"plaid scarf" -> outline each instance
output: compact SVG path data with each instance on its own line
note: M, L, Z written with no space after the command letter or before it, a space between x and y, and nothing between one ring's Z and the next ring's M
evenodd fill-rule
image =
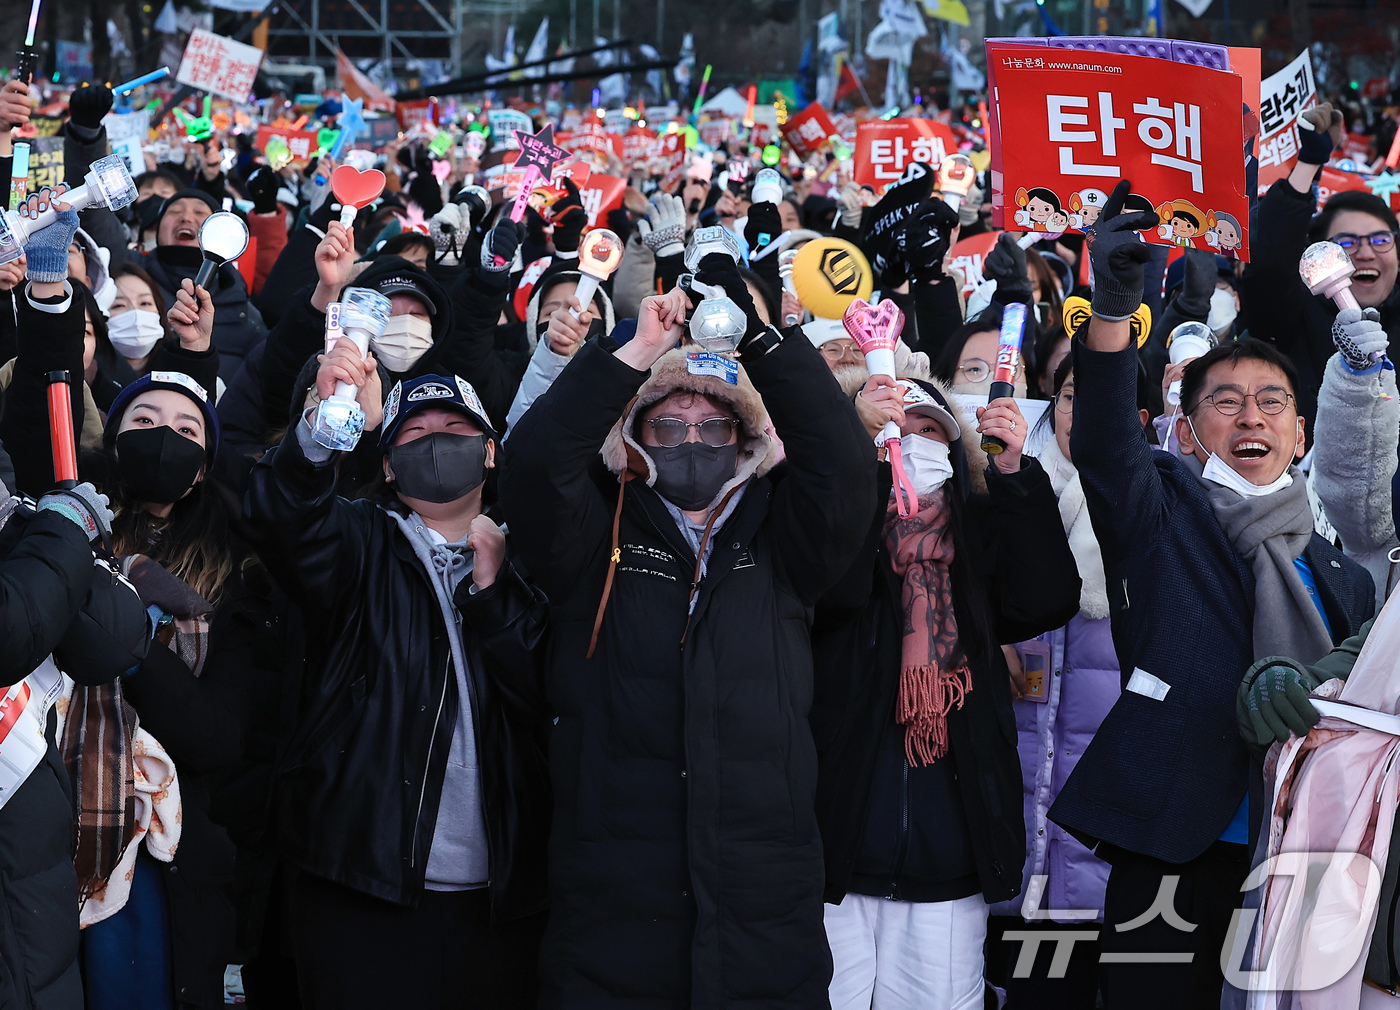
M902 579L902 609L904 620L900 680L896 721L905 727L905 752L910 766L928 765L948 752L948 713L962 706L965 695L972 689L969 666L960 647L951 587L951 566L954 550L945 488L920 498L917 513L901 520L893 501L888 508L884 535L893 570Z
M79 881L80 904L101 891L137 831L133 737L139 725L137 714L123 699L120 679L109 684L93 687L75 686L65 718L60 749L73 786L77 838L74 861ZM158 627L155 639L177 655L197 678L207 657L211 605L178 578L142 554L121 558L121 572L132 581L145 604L159 606L166 614L175 609L171 622Z

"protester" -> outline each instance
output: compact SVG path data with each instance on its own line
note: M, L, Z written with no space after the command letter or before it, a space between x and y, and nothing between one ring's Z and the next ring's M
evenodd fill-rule
M1114 189L1094 230L1090 253L1095 279L1092 320L1076 334L1072 360L1077 389L1070 449L1102 551L1121 669L1134 672L1051 809L1050 816L1111 864L1099 941L1103 952L1123 958L1100 965L1106 1007L1217 1006L1221 995L1220 953L1249 863L1248 846L1266 815L1249 801L1250 758L1234 727L1236 689L1249 664L1267 655L1294 655L1313 662L1359 629L1374 611L1374 589L1366 572L1314 532L1304 481L1292 462L1303 453L1305 420L1297 413L1298 381L1290 361L1268 344L1253 339L1215 348L1186 367L1176 431L1180 455L1153 452L1143 437L1134 394L1137 362L1128 321L1141 300L1147 249L1134 230L1154 226L1156 215L1122 209L1131 188L1125 179ZM1143 952L1176 954L1179 961L1138 960Z
M1011 721L1010 675L1000 646L1064 624L1078 603L1079 578L1055 509L1051 484L1038 463L1021 455L1028 427L1013 399L1001 398L978 410L977 434L1002 438L1007 446L989 465L981 450L967 451L972 428L956 416L943 387L873 375L860 394L901 426L903 463L917 495L917 510L901 519L888 465L880 465L876 514L856 563L822 601L812 643L818 675L812 722L819 752L818 807L826 859L825 922L835 966L830 993L832 1008L941 1006L960 1009L983 1006L983 947L987 930L987 904L1016 894L1026 838L1017 810L1020 790L1014 739L1001 728Z
M716 252L699 263L698 279L723 286L749 322L732 380L688 368L686 355L671 350L680 338L688 301L680 289L644 300L635 336L614 354L588 343L514 427L501 479L502 502L526 564L549 597L554 636L549 653L548 698L557 717L551 751L556 800L550 862L551 911L542 954L542 1006L625 1000L680 1005L745 1000L801 1007L824 1003L831 967L821 920L822 860L815 810L816 763L806 716L812 689L808 610L849 565L868 527L874 494L871 441L817 353L798 330L764 327L731 259ZM769 414L786 450L785 464L773 473L774 442L766 432Z
M162 203L157 218L157 247L141 259L140 264L154 280L167 304L172 304L183 280L195 278L203 261L198 244L199 228L207 217L221 208L217 200L201 189L182 189ZM226 383L231 381L246 356L266 335L267 331L260 314L250 300L246 284L234 264L224 264L213 275L210 292L215 308L213 346L219 353L219 375Z
M1251 334L1275 344L1289 357L1300 376L1298 410L1304 418L1316 418L1317 392L1333 349L1332 326L1337 310L1329 297L1309 294L1298 273L1299 258L1310 241L1343 241L1356 271L1352 278L1352 291L1361 307L1378 309L1381 325L1388 338L1400 333L1400 296L1395 295L1398 259L1395 242L1400 225L1388 202L1370 193L1347 191L1333 194L1315 217L1316 199L1312 192L1313 181L1341 139L1341 114L1324 102L1301 115L1313 128L1297 130L1300 144L1296 167L1260 200L1257 225L1251 238L1252 258L1239 282L1242 308Z
M362 358L353 341L343 337L316 371L317 394L328 397L338 381L352 382L366 416L365 439L378 439L383 477L377 495L353 502L335 495L337 456L312 440L308 411L254 470L247 504L254 544L284 591L301 605L308 629L306 702L275 789L276 828L283 856L302 871L293 888L291 930L303 1006L313 1008L449 1005L471 998L500 1007L533 1007L536 996L535 962L545 903L544 851L549 817L543 748L549 729L532 656L545 626L544 600L509 559L504 530L483 513L483 482L496 464L496 437L475 390L459 377L429 374L397 382L385 402L373 354Z

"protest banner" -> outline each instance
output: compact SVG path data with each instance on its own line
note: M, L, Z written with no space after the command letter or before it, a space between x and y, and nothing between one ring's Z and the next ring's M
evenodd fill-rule
M434 125L438 125L440 112L437 100L431 98L422 100L404 101L397 101L395 110L400 129L407 131L417 126L430 122Z
M640 127L632 127L623 137L623 160L629 164L636 161L645 159L650 156L658 135L655 131Z
M791 116L780 127L783 136L794 151L804 159L821 148L827 141L830 136L837 133L837 129L823 106L814 102L795 115Z
M30 141L31 148L27 189L29 193L36 193L44 186L55 187L65 181L64 146L64 138L53 136L36 138Z
M666 169L658 187L665 193L675 193L679 188L683 179L688 158L684 135L678 132L665 135L660 141L660 152L658 157L666 163Z
M1301 113L1316 105L1317 98L1309 51L1305 50L1283 69L1262 82L1259 111L1260 131L1258 151L1260 193L1265 192L1269 186L1288 175L1296 163L1298 147L1297 120Z
M607 214L621 207L627 183L626 179L601 173L593 173L580 191L580 197L588 217L588 228L607 227Z
M1161 226L1141 233L1151 243L1206 249L1248 260L1248 196L1244 179L1242 82L1238 74L1151 57L1105 52L1063 51L1034 46L987 42L988 66L991 76L993 225L1013 230L1049 232L1086 229L1096 221L1106 196L1121 178L1131 179L1136 205L1157 211Z
M274 135L281 136L285 141L294 162L305 163L316 154L319 148L319 131L311 130L295 130L267 125L259 125L255 142L258 149L265 151L268 139Z
M1001 233L996 231L987 231L958 241L950 250L950 267L960 272L963 278L961 290L964 297L968 296L974 289L984 281L983 265L986 257L996 245Z
M1343 170L1332 165L1323 166L1317 181L1319 212L1329 198L1337 192L1352 191L1372 193L1385 201L1393 211L1400 210L1400 176L1387 174L1371 176Z
M121 156L134 177L146 171L142 146L149 139L150 109L139 109L120 114L110 112L102 118L113 153Z
M957 152L957 144L951 129L943 123L926 119L865 120L856 125L853 179L861 185L868 185L880 192L902 175L906 166L912 162L925 163L936 169L946 155Z
M191 32L175 78L178 82L203 91L245 103L250 97L254 80L264 55L262 50L201 29L196 29Z
M734 125L736 120L729 117L713 117L700 122L698 128L701 141L711 148L717 148L726 140L734 135Z

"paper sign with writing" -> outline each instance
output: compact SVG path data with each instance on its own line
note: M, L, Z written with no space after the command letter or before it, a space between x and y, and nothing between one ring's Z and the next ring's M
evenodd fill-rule
M727 117L710 118L700 123L698 128L701 141L710 147L714 148L718 147L734 133L734 119Z
M1120 178L1130 179L1143 209L1155 208L1162 225L1141 235L1149 242L1215 251L1248 259L1248 198L1244 180L1242 82L1237 74L1150 57L987 42L988 66L992 82L992 136L993 224L1013 230L1050 232L1088 229L1098 218L1102 194L1112 190Z
M650 157L657 138L657 132L641 127L634 127L623 136L623 148L624 160L630 163Z
M865 120L857 125L854 149L854 180L861 185L868 185L880 191L901 177L906 166L912 162L924 163L936 168L946 155L957 152L957 144L950 128L942 123L926 119Z
M837 130L824 107L814 102L795 115L789 117L780 128L784 137L795 152L803 158L820 149Z
M664 135L660 142L660 152L658 156L666 165L665 171L658 188L667 193L675 193L679 188L683 179L688 158L684 135L678 133Z
M178 82L200 90L239 101L247 101L252 91L253 82L264 54L262 50L201 29L196 29L191 34L183 54L176 77Z
M1317 96L1313 78L1309 51L1305 50L1282 70L1262 81L1259 111L1260 131L1257 153L1259 164L1259 189L1261 193L1275 182L1287 176L1296 163L1298 150L1297 119L1301 113L1317 104Z
M395 111L401 129L406 131L430 121L436 126L439 122L440 110L436 99L428 99L397 102Z
M44 186L55 187L65 181L64 154L64 137L41 137L30 140L31 148L27 188L29 193L34 193Z
M266 151L268 139L275 135L283 138L291 154L293 161L304 163L316 154L319 147L319 132L314 130L294 130L264 125L259 125L256 137L256 146L260 149Z
M110 113L103 117L103 121L113 153L121 156L134 177L146 171L142 147L149 137L150 110L140 109L122 114Z

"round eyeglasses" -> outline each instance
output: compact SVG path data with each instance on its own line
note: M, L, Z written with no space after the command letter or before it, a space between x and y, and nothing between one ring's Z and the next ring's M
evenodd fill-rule
M721 417L710 418L700 422L687 422L679 418L667 417L650 419L647 421L659 446L668 448L678 446L687 440L689 428L698 428L701 441L707 446L716 447L727 445L736 430L738 423L736 419Z

